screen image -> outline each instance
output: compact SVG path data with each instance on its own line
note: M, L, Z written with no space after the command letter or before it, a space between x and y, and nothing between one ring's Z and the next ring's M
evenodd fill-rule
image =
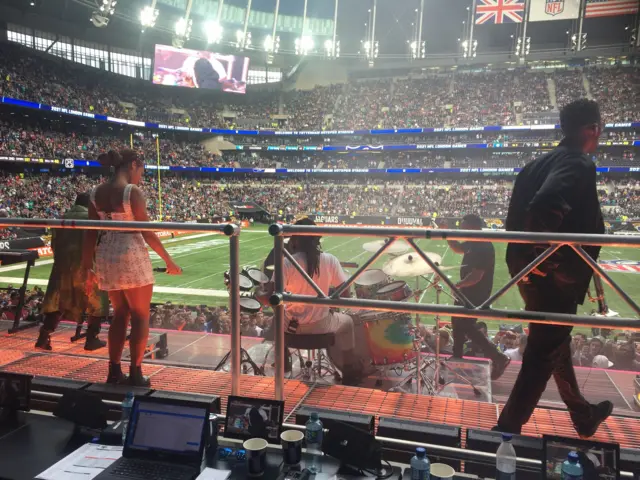
M227 409L226 423L225 428L225 436L244 439L255 438L262 438L274 443L278 441L283 418L283 402L255 399L236 397L230 397Z
M202 435L206 422L206 408L187 407L179 405L167 405L140 401L132 414L131 427L134 431L127 436L128 448L143 450L153 450L181 454L197 453L201 449Z
M156 45L154 62L153 83L162 85L215 90L242 94L246 93L246 86L250 58L232 55L226 55L204 51L177 48L163 45Z
M546 443L545 459L546 461L545 469L546 473L545 478L561 480L562 476L562 464L566 460L569 453L573 451L577 452L583 469L583 478L586 480L614 480L618 478L619 460L619 452L615 445L611 445L603 443L576 440L568 439L549 439Z

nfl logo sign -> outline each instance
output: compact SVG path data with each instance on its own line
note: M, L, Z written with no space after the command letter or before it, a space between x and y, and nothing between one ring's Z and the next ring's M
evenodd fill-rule
M69 158L67 160L66 158L64 162L65 168L74 168L74 160Z
M545 9L546 14L554 16L560 14L564 11L564 0L546 0Z

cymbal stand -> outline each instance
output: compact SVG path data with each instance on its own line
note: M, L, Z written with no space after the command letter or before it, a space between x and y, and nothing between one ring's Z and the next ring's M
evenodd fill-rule
M416 392L421 395L423 387L427 390L427 394L432 396L437 394L436 388L436 384L429 380L425 372L433 363L433 361L422 363L422 338L420 334L420 316L417 312L415 316L414 335L414 339L413 343L415 354L415 366L410 369L410 373L401 382L390 390L398 390L415 380L416 384ZM421 294L425 291L420 289L420 280L421 276L416 276L416 289L414 295L415 302L419 303ZM426 278L424 279L431 284L427 289L435 286L437 284Z

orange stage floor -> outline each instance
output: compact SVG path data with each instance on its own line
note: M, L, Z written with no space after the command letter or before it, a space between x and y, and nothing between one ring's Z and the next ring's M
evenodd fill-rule
M461 426L463 440L468 428L489 429L495 425L501 408L501 404L429 396L334 385L311 385L295 380L287 380L285 387L286 414L289 419L301 406L328 408L341 411L370 414L376 417L394 417ZM92 356L86 356L81 343L73 345L69 340L71 329L63 328L53 339L54 352L50 353L38 353L32 348L38 330L30 329L11 335L0 333L0 369L6 371L92 382L104 382L107 370L106 351L92 352ZM230 374L185 365L181 366L156 361L142 365L144 373L151 376L152 388L163 390L220 395L223 400L223 412L226 407L226 398L230 393ZM523 428L523 434L537 436L544 434L575 436L568 413L554 408L537 408L530 422ZM640 443L640 420L626 416L613 416L602 425L594 439L619 443L624 448L636 448ZM195 343L204 342L201 334L181 334L183 347L179 347L169 338L169 352L182 352L190 358L215 354L218 358L225 353L224 345L203 347L200 351L191 351ZM241 395L272 398L274 390L274 378L255 376L242 376ZM507 394L503 387L514 380L517 373L517 368L493 386L494 398ZM596 376L598 395L608 399L614 394L603 382L605 378ZM579 378L590 373L589 380L597 373L606 373L611 381L616 372L587 372L579 372ZM243 340L244 347L257 339ZM553 394L544 403L553 403ZM209 335L204 337L216 338L220 336ZM211 356L207 365L212 366Z

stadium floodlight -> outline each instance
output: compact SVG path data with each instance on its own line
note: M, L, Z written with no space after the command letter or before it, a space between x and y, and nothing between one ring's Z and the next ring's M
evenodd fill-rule
M340 40L335 41L335 47L331 39L327 39L324 43L324 47L325 55L329 58L340 58Z
M222 39L224 30L221 24L218 21L212 20L204 23L204 28L208 44L218 44Z
M97 10L93 11L90 20L93 25L98 28L104 28L109 24L110 16L114 15L117 2L117 0L102 0L102 2Z
M184 17L182 17L175 23L175 33L172 39L172 45L177 48L183 48L184 44L190 37L192 26L192 20Z
M278 53L280 44L280 37L276 35L275 40L274 40L271 35L267 35L264 40L263 42L263 46L265 51L271 53Z
M146 28L152 28L155 26L159 13L158 9L155 9L152 4L151 6L146 6L141 9L140 14L140 21L142 28L143 33Z
M295 46L295 51L296 55L300 55L304 56L313 51L314 45L314 41L311 35L304 35L294 41Z
M244 33L242 30L238 29L236 32L236 47L240 49L247 48L251 47L252 39L251 32L247 32L246 37L246 39Z

